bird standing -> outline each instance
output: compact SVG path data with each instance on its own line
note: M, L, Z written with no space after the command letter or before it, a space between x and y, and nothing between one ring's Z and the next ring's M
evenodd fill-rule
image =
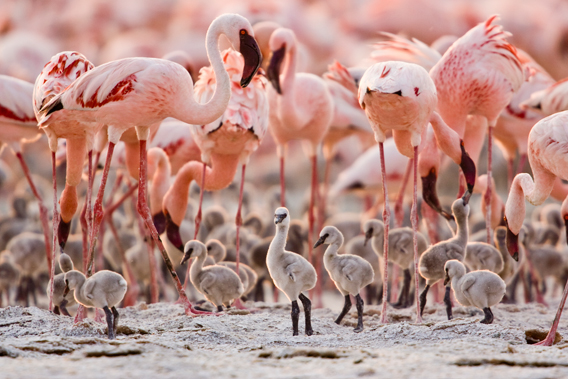
M154 226L146 198L147 157L146 146L150 126L170 116L191 124L204 125L220 117L227 107L230 97L230 79L223 65L217 42L222 34L243 54L245 63L240 85L244 87L249 84L260 64L261 56L250 24L244 17L234 14L224 14L214 20L208 30L206 40L207 51L212 64L217 82L216 90L208 103L200 104L194 99L192 81L186 69L178 64L166 60L149 58L128 58L103 64L86 73L41 108L39 120L41 126L50 126L55 118L66 120L80 120L84 122L97 122L108 126L109 146L101 183L94 207L93 240L90 255L92 257L101 222L103 217L102 203L104 191L114 147L123 133L130 128L135 128L140 144L139 191L137 209L151 232L153 238L160 250L175 283L186 312L193 312L192 308Z

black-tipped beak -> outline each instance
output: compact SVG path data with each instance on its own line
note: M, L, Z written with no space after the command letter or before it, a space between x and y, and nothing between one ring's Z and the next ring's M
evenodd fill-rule
M450 278L448 274L447 276L447 273L446 273L443 284L444 286L448 286L446 285L450 282Z
M189 250L184 253L184 258L183 256L181 263L180 261L180 265L182 265L186 263L191 257L193 250L193 248L190 248Z
M471 195L473 193L473 189L475 184L476 176L476 169L475 164L468 154L465 150L463 140L460 140L460 146L462 154L460 166L466 180L467 189ZM467 200L469 201L469 197Z
M275 215L275 224L278 224L282 222L287 216L287 214L278 214L280 215Z
M68 282L66 279L65 283L65 287L63 293L63 297L66 297L67 295L70 291L69 284L68 286Z
M166 226L167 222L165 214L161 211L160 212L152 216L152 219L155 227L158 233L158 235L160 235L166 230Z
M518 235L516 235L510 230L506 217L505 218L505 222L507 229L506 243L509 253L515 261L518 261Z
M439 214L448 220L452 220L454 219L453 215L442 209L437 194L436 184L437 182L437 176L435 170L431 169L428 175L424 177L421 177L422 182L423 198L426 203L434 210Z
M179 226L174 223L169 214L166 214L166 232L168 240L180 251L184 250L179 229Z
M241 30L240 35L240 52L244 59L244 65L242 77L240 83L241 87L247 87L256 73L262 62L262 55L260 50L256 41L253 37L248 34L246 30Z
M284 45L279 49L272 52L272 56L269 65L267 69L267 77L276 91L280 94L282 94L279 78L281 66L284 59L286 50L286 46Z
M325 234L319 238L316 242L313 247L314 249L321 245L325 243L326 239L328 236L328 234Z
M62 220L60 220L58 228L58 238L59 244L61 249L64 249L66 242L67 242L70 231L71 226L71 222L67 223Z
M466 190L462 197L462 199L464 206L468 204L472 194L471 193L469 190Z
M372 237L373 233L373 228L369 228L365 233L365 234L364 246L366 246L368 242Z

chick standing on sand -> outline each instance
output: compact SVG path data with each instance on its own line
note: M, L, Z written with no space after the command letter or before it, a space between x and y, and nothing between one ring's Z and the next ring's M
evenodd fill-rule
M357 333L363 331L363 309L364 303L359 293L362 288L372 283L374 279L374 274L373 269L370 263L364 259L356 255L346 254L338 255L337 252L342 245L344 239L342 234L335 226L327 226L322 229L319 239L314 246L315 248L323 244L330 244L324 254L324 265L334 283L345 299L344 307L342 311L335 322L339 324L351 307L350 295L354 296L357 302L356 304L358 315L358 325L353 331Z
M292 304L292 309L291 314L293 326L293 336L298 335L299 309L297 301L298 297L302 302L304 307L305 319L305 331L308 336L313 335L313 330L311 324L311 302L302 292L310 290L315 286L317 279L316 272L314 268L306 259L299 255L285 250L286 241L290 222L289 210L284 207L276 208L274 222L276 225L276 234L269 247L266 259L268 271L274 282L275 286L285 293Z

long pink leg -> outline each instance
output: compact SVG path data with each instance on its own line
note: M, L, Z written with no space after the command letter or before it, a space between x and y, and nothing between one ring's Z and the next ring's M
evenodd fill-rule
M52 259L47 259L50 264L49 268L50 270L50 278L54 277L55 266L54 262L55 258L55 251L57 244L57 232L59 225L59 216L57 200L57 190L56 167L56 163L55 152L52 152L52 170L53 192L53 198L54 202L53 211L53 239L52 250L50 250L50 255L47 255ZM53 302L54 281L51 279L51 284L49 290L49 310L52 310Z
M202 179L201 183L199 204L198 211L195 218L194 239L196 240L199 233L200 226L202 219L202 205L204 192L206 173L206 167L207 167L205 163L203 163ZM187 288L190 280L190 271L192 260L189 260L187 264L186 276L184 282L184 288Z
M512 158L510 158L507 163L507 177L508 181L507 181L509 188L511 185L513 180L514 174L514 159Z
M404 196L406 191L406 187L410 177L410 175L413 165L412 159L407 162L406 169L396 201L394 210L395 216L395 227L401 227L403 222L404 214L403 204L404 200Z
M315 289L315 308L320 308L323 306L322 301L322 271L320 259L313 254L313 232L316 219L314 210L316 198L319 197L319 187L317 169L317 155L313 155L311 158L312 162L312 173L311 192L308 217L308 261L313 264L314 264L319 280L317 281Z
M240 228L242 225L242 216L241 211L242 207L243 193L245 177L246 164L243 164L242 167L241 178L238 207L235 221L236 225L236 270L237 276L239 275L240 255ZM236 308L241 309L248 309L241 303L240 298L236 298L233 304Z
M485 219L486 223L486 243L491 244L492 240L491 235L492 231L491 224L491 202L492 190L491 186L492 182L492 136L493 126L489 125L487 134L488 138L487 159L487 188L485 193L486 211L486 215Z
M415 279L415 290L416 312L416 323L422 323L423 321L420 313L419 284L419 267L418 269L419 259L417 245L417 229L418 225L417 200L417 173L418 151L417 145L414 149L414 157L413 162L414 170L413 197L413 202L411 212L411 223L413 231L413 243L414 257Z
M285 167L284 156L284 152L283 152L281 157L280 158L280 176L281 196L281 207L285 207L286 206L285 197Z
M179 295L179 299L184 308L186 314L210 314L210 312L202 312L195 310L189 301L171 261L166 251L154 225L152 219L152 215L146 200L147 192L147 163L146 140L140 140L140 159L139 182L138 204L137 207L138 212L143 219L150 232L153 239L161 253L167 268L171 275Z
M49 228L48 211L44 204L42 199L31 177L29 169L21 153L22 152L17 152L16 155L21 165L27 180L33 193L36 198L38 202L39 209L40 215L40 219L42 226L44 237L45 244L46 248L46 252L48 268L51 268L52 264L52 260L51 253L52 250L51 245L51 239L49 235ZM57 191L55 191L56 197L57 195Z
M386 182L386 173L384 151L384 146L382 142L379 142L381 166L382 181L384 200L383 220L384 226L384 245L383 249L384 253L383 287L383 300L381 316L381 323L387 323L387 308L388 266L389 237L390 217L390 212L388 200L388 194ZM414 291L418 293L418 290Z
M551 328L546 338L542 341L536 344L542 346L551 346L554 342L557 330L560 320L568 295L568 282L567 282L564 289L561 301L558 308Z
M330 159L325 159L324 175L323 180L323 192L319 200L318 209L318 230L321 230L325 221L327 201L329 189L329 180L331 164Z

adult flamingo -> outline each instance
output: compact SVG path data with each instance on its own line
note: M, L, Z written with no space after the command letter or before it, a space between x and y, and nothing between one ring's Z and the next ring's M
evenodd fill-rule
M566 155L565 148L568 143L568 110L552 115L539 121L531 130L528 141L528 158L534 177L534 181L529 174L523 173L519 174L514 178L505 207L505 219L508 228L507 241L509 252L515 260L518 260L518 234L522 226L525 215L525 199L534 205L540 205L547 199L553 188L556 178L568 180L568 155ZM549 346L553 344L556 332L568 293L568 281L552 326L547 336L539 345ZM568 195L562 203L561 212L563 218L568 228Z
M180 169L173 184L163 199L163 211L167 219L167 236L174 246L183 251L183 245L179 231L179 227L185 215L188 202L189 188L192 181L196 180L201 185L201 193L198 211L195 220L195 238L198 234L201 220L203 191L219 190L225 188L232 182L239 163L242 167L239 200L236 218L236 250L237 274L239 270L239 233L242 222L241 211L246 165L250 156L258 147L266 132L268 120L268 104L265 89L267 83L263 76L256 75L247 88L241 88L237 82L242 70L243 56L232 50L226 50L223 54L224 65L231 78L231 98L228 106L222 117L204 125L192 125L192 133L195 143L201 148L201 161L188 162ZM199 80L195 84L195 91L199 99L204 102L210 99L217 84L211 66L201 69ZM207 163L211 164L211 168L207 168Z
M423 137L426 133L428 123L432 124L438 145L463 168L467 177L475 176L475 167L465 152L456 133L448 127L434 110L437 102L436 88L427 71L421 66L410 63L390 61L373 64L364 74L359 85L359 103L365 111L375 134L375 139L379 143L384 203L383 220L385 227L384 250L387 263L388 239L390 221L384 152L384 145L387 131L392 130L394 141L399 152L413 160L414 176L413 204L411 214L411 223L413 228L415 272L416 288L418 288L418 257L416 237L417 221L417 188L418 150ZM383 279L383 307L381 319L384 324L388 321L386 317L388 270L385 264ZM416 322L421 322L419 299L416 290ZM470 192L463 198L468 202Z
M154 226L146 198L147 155L146 148L150 125L157 123L168 117L173 117L188 123L204 125L219 118L227 107L230 97L230 79L223 65L218 46L220 35L225 35L234 47L238 48L246 59L240 85L246 87L252 79L260 63L261 58L250 23L242 16L234 14L224 14L215 19L209 27L206 38L207 52L212 64L217 82L215 93L207 104L200 104L194 99L192 81L187 70L180 65L166 60L149 58L128 58L101 65L83 75L65 90L42 107L40 114L40 126L51 126L55 119L95 122L108 125L109 146L101 183L93 210L94 218L92 233L95 242L103 218L102 201L110 164L114 147L125 130L135 127L140 142L140 157L138 210L152 234L174 281L186 313L195 312L188 299ZM96 243L92 243L90 255L92 256Z
M565 78L552 84L548 87L539 91L532 93L529 99L520 105L524 109L529 109L540 113L546 116L548 116L561 111L568 110L568 78Z
M317 163L317 150L329 128L333 117L333 100L323 79L315 75L307 73L296 73L297 49L298 43L292 30L284 28L277 28L270 37L269 47L272 52L271 61L266 74L272 85L268 92L270 108L269 115L269 129L278 146L277 150L280 160L281 206L285 208L285 188L284 165L286 146L289 141L299 139L305 142L304 149L312 163L312 174L310 203L308 217L309 226L308 239L308 260L312 263L313 238L315 217L313 212L318 190ZM321 274L321 265L316 265L319 269L317 274Z
M488 143L488 160L487 175L491 179L492 143L492 131L502 110L510 103L513 95L520 87L525 79L525 71L514 47L505 40L511 34L504 31L501 25L495 23L499 18L493 15L483 23L478 24L455 42L429 72L438 92L438 111L444 120L465 142L466 151L474 150L472 144L481 146L487 129ZM486 222L489 244L491 231L491 181L489 178L485 198L487 206ZM466 127L467 115L475 115L477 120Z
M16 156L29 183L31 189L38 202L40 219L42 226L44 235L47 257L48 268L51 268L52 264L50 236L49 238L49 228L48 211L44 204L41 196L32 180L29 169L22 154L22 148L23 144L35 141L41 137L41 133L37 130L37 122L33 110L31 100L33 96L33 84L10 76L0 75L0 150L7 145Z

